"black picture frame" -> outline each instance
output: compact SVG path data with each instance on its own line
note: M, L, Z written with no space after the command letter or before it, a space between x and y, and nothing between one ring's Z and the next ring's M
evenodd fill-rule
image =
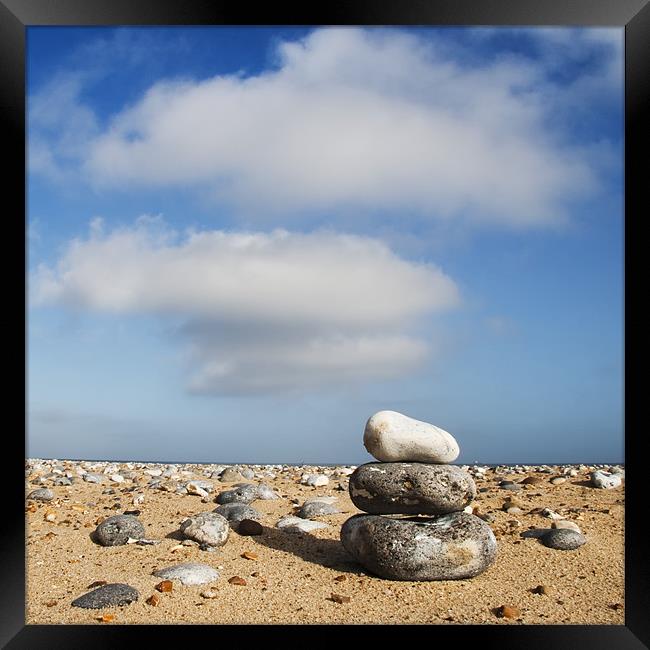
M634 231L643 216L650 214L645 189L647 172L644 161L650 130L644 119L650 93L650 8L647 0L374 0L357 0L303 3L299 6L264 4L251 8L242 3L203 0L0 0L0 109L2 136L0 154L3 158L6 242L25 240L25 224L17 215L25 213L25 28L40 25L446 25L613 26L625 27L625 208L626 322L634 322L634 305L628 301L636 272L635 251L642 240ZM626 489L625 626L534 625L437 626L431 640L437 644L473 642L485 647L540 649L583 648L631 649L647 647L650 642L650 565L641 528L645 512L642 444L645 430L625 435ZM6 482L18 487L3 508L3 534L0 546L0 644L9 649L113 647L120 643L187 647L193 634L215 633L207 626L121 626L25 625L25 575L24 460L12 455L6 461ZM16 278L15 286L25 286L25 248L12 247L22 264L13 261L6 277ZM25 376L25 347L21 356L18 345L7 345L7 357L15 361L19 371L7 377ZM626 381L625 412L629 428L629 408L636 403L626 393L634 387ZM280 640L267 628L265 633L270 641L290 642L290 637ZM625 352L632 347L630 331L625 327ZM20 306L26 315L25 291L18 292ZM20 318L14 318L16 329L20 329ZM20 404L19 396L7 403ZM23 404L27 392L23 381ZM26 342L24 322L21 336ZM27 427L23 411L23 431ZM631 369L626 365L626 380ZM20 381L12 383L20 390ZM20 272L23 284L16 277Z

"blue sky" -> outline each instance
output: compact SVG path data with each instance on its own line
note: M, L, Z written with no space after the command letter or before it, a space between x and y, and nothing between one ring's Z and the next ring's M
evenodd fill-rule
M362 463L371 459L361 444L365 421L378 410L391 409L438 425L456 436L465 463L621 462L623 458L623 30L598 28L76 28L28 28L28 455L40 457L218 462Z

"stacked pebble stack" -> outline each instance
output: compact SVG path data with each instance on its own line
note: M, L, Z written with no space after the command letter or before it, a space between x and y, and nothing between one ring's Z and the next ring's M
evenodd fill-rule
M359 466L350 477L349 491L352 502L367 514L354 515L344 523L341 530L341 541L345 548L361 565L378 576L393 580L420 581L461 579L474 577L487 569L496 558L497 542L489 525L476 516L464 511L476 495L476 486L470 474L451 464L460 454L458 444L451 434L431 424L419 421L393 411L380 411L368 420L364 434L364 446L377 461Z

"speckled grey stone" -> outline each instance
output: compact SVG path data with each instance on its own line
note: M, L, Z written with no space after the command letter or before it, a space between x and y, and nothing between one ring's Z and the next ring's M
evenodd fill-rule
M244 519L261 520L261 514L254 508L246 504L238 503L230 503L221 505L213 511L225 518L230 524L235 526Z
M87 482L94 483L100 483L104 481L104 479L103 475L90 473L87 473L83 475L83 480Z
M296 514L299 518L309 519L313 517L324 515L335 514L339 513L342 511L328 499L317 499L311 499L305 502Z
M559 550L574 550L586 543L585 537L580 533L574 530L566 528L560 528L556 529L552 529L540 537L540 541L547 547Z
M161 569L153 573L154 576L164 579L180 581L182 585L199 585L208 583L219 579L219 573L215 569L208 565L199 563L183 563Z
M210 512L204 512L190 517L182 522L180 526L180 530L188 539L192 539L200 544L205 544L213 546L221 546L225 544L229 535L230 527L227 519L218 513Z
M436 517L399 519L390 517L368 514L355 515L344 523L341 530L341 540L345 548L360 564L373 573L387 579L414 581L449 580L471 578L485 571L494 561L497 551L496 539L490 527L476 516L461 511Z
M104 546L114 546L126 544L129 538L138 539L145 537L145 530L142 524L135 516L129 515L116 515L108 518L98 525L94 533L95 538L97 542Z
M369 463L359 466L349 478L349 492L351 500L359 509L372 514L430 514L434 515L460 511L472 501L476 495L476 487L473 479L467 472L456 466L436 464L394 462L396 463Z
M27 499L31 500L46 501L50 501L54 499L55 495L53 491L49 489L45 488L40 488L30 492L27 496Z
M220 504L237 503L241 503L248 504L258 499L258 486L254 484L243 484L233 489L225 491L217 495L216 502Z
M139 594L135 588L123 583L111 583L99 587L83 595L72 601L71 605L77 607L89 609L100 609L113 606L121 606L126 605L138 600Z

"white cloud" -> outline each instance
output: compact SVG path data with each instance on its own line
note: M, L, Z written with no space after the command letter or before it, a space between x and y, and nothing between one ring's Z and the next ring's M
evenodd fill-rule
M418 264L400 259L382 243L371 238L324 232L304 234L285 232L255 233L213 231L191 232L184 236L166 229L160 218L140 218L135 225L105 233L101 222L93 220L88 238L73 240L54 267L39 266L29 282L32 304L56 304L102 312L155 314L182 323L177 332L189 345L189 356L194 372L190 387L193 391L224 394L273 391L344 383L348 381L397 377L419 365L428 356L429 344L412 333L427 314L452 308L460 302L455 282L431 264Z
M327 28L314 31L302 41L279 44L276 68L251 77L232 75L201 80L168 80L155 84L139 101L118 113L99 133L88 139L86 148L79 160L87 179L98 187L133 188L142 186L193 187L231 204L251 220L295 214L304 221L311 214L344 211L346 220L366 210L396 211L431 219L455 217L516 227L563 222L571 201L597 189L593 162L583 148L570 144L548 129L559 120L543 63L521 57L493 58L478 66L461 65L451 51L404 32L383 29ZM587 48L601 37L582 38Z

